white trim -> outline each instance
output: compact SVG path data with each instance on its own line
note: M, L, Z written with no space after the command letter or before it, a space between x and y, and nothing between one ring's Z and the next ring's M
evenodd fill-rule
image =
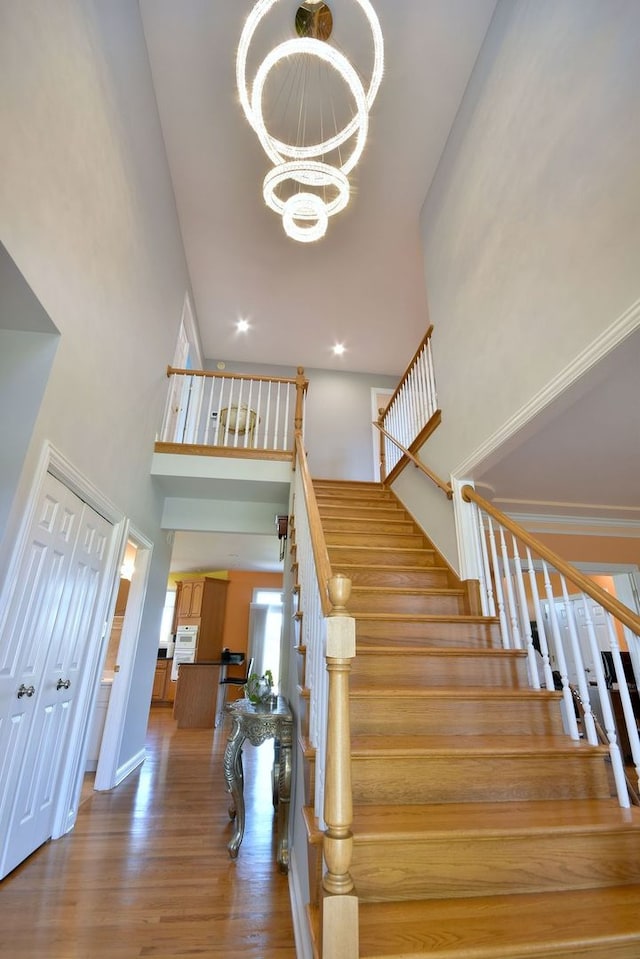
M114 676L100 749L94 784L94 790L109 790L118 784L119 769L117 765L122 745L126 713L131 694L134 663L138 644L142 614L146 594L153 547L153 543L134 527L129 525L124 542L132 542L137 548L135 567L127 602L117 657L118 672ZM99 674L95 679L96 697L101 678ZM101 666L106 652L106 643L100 662Z
M146 758L146 752L144 747L135 754L134 754L128 761L118 768L115 779L114 786L118 785L137 768L143 764Z
M52 838L57 838L70 830L75 823L84 769L84 761L88 738L87 731L91 706L95 705L96 687L94 680L104 645L104 628L115 599L114 587L126 524L124 516L107 497L84 476L61 452L45 441L35 471L5 583L6 596L15 588L17 575L40 493L48 472L53 475L84 502L107 520L113 527L108 549L104 578L96 599L93 630L103 629L101 642L89 643L89 654L75 702L74 719L68 736L66 753L62 760L59 777L59 790L52 823Z
M635 330L640 324L640 300L638 300L598 337L581 352L555 377L494 433L470 454L452 473L456 476L471 475L476 467L517 433L530 421L548 406L581 376L595 365Z
M624 538L640 538L640 520L621 520L604 517L585 517L561 515L548 515L508 512L504 511L509 517L531 532L543 532L581 536L615 537Z
M291 847L289 861L289 888L295 945L297 959L313 959L313 950L307 917L307 903L302 891L303 887L300 878L294 849Z

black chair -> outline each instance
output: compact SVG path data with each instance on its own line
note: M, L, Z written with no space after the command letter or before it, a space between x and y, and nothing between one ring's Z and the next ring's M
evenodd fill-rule
M242 686L246 685L248 679L252 672L254 660L252 657L248 662L245 675L241 677L232 677L226 676L220 680L220 685L224 686L224 693L222 697L220 708L220 717L224 712L226 703L227 687L230 686Z

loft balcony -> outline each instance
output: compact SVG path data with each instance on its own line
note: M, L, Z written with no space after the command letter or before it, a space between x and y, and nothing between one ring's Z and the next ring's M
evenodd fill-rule
M165 498L162 526L172 529L273 533L274 514L287 513L296 431L303 429L304 407L307 383L301 367L294 379L169 368L167 372L170 381L162 427L154 448L151 473Z

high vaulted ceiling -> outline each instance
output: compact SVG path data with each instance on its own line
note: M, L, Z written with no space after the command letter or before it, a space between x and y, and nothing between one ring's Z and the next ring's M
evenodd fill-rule
M330 220L327 235L315 244L300 244L285 237L279 217L264 206L261 183L271 166L240 106L235 77L236 46L255 0L139 0L153 79L205 357L211 361L272 364L400 375L429 324L419 223L421 210L494 10L496 0L373 0L385 40L385 75L371 113L367 146L352 179L352 199L346 210ZM476 472L477 477L508 511L617 516L638 521L638 500L634 483L640 469L640 447L634 359L639 341L637 335L612 353L603 366L582 377L561 399ZM259 544L233 536L178 533L172 568L278 568L275 537L269 555L260 555ZM370 37L353 12L357 0L329 0L334 16L334 40L341 50L370 58ZM293 36L293 22L300 0L277 0L261 27L258 59L274 44ZM242 317L250 322L249 332L239 335L235 325ZM344 342L346 353L338 358L331 350L335 342Z
M205 355L209 359L401 374L428 325L423 267L418 226L419 214L495 6L494 0L373 0L385 40L385 75L370 116L368 144L352 178L352 199L346 210L330 220L327 235L317 243L303 244L286 238L279 217L264 206L261 184L271 165L242 111L236 89L235 59L242 28L256 0L140 0L144 29ZM371 39L354 0L331 0L335 44L367 68ZM254 45L262 57L273 44L292 37L298 0L278 0L264 19ZM236 321L245 317L252 327L247 334L237 334ZM330 352L334 342L344 342L347 352L338 359ZM393 338L383 333L393 327Z

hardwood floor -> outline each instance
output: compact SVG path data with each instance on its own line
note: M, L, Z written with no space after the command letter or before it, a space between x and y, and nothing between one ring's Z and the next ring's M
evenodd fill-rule
M75 830L63 839L44 845L0 884L0 958L7 959L135 959L139 957L248 957L252 959L296 959L287 879L276 867L270 777L273 752L269 741L257 749L249 745L244 749L247 827L237 862L230 861L226 847L231 831L221 760L228 730L178 730L169 707L152 707L147 742L148 757L141 768L110 793L94 793L82 804Z

